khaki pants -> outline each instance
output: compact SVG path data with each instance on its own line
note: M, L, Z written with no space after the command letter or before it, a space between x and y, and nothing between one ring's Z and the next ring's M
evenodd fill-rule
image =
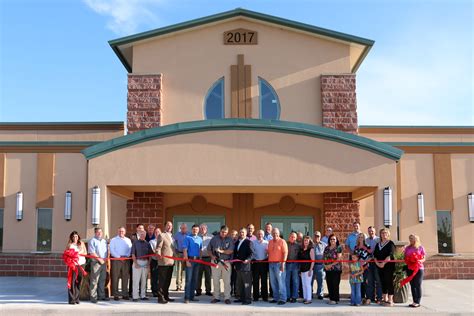
M224 286L224 299L230 299L231 289L231 272L232 268L230 264L227 264L228 270L225 269L222 263L219 263L217 267L212 267L212 272L213 290L213 295L215 299L220 299L221 291L220 280L222 279Z
M140 289L141 298L147 297L146 296L146 291L148 271L148 260L137 260L137 262L139 266L139 268L137 268L135 264L132 264L133 284L133 296L132 294L133 299L138 299L139 297L139 287Z
M91 300L104 299L105 297L105 291L106 269L106 263L102 264L95 260L93 260L91 264L90 283L90 296Z
M185 268L186 263L184 261L178 260L176 262L176 289L178 290L182 290L183 288L183 276ZM183 254L178 252L177 257L182 258L183 258Z

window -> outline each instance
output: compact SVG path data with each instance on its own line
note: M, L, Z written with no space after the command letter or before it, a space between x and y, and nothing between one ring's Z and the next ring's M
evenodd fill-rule
M437 226L438 248L438 253L453 253L452 236L452 228L451 211L437 211Z
M265 80L259 77L260 106L260 119L269 119L278 120L280 117L280 104L278 96L272 86Z
M290 232L296 232L300 231L305 235L310 235L314 232L313 227L313 218L304 216L262 216L261 219L261 227L265 227L265 223L271 222L274 228L279 228L281 237L286 238Z
M37 211L37 251L51 251L52 229L52 209L42 209L40 207Z
M220 227L225 224L225 216L195 216L191 215L189 216L173 216L173 226L176 234L179 230L181 224L185 223L188 227L188 231L192 231L191 230L192 225L196 224L200 224L205 223L208 227L208 234L216 234L220 231Z
M224 78L222 77L215 82L208 91L207 95L206 95L204 104L205 118L208 119L220 119L224 118Z
M4 214L4 209L0 209L0 252L2 251L3 247L3 234L4 220L3 222Z

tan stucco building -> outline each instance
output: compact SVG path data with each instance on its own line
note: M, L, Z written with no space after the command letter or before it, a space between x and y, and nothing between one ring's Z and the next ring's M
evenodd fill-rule
M474 188L474 128L470 126L434 127L410 126L358 126L355 73L374 43L370 40L242 9L231 11L110 41L110 45L128 72L127 122L51 123L0 123L0 275L62 275L58 254L62 252L70 232L75 229L85 238L92 237L94 227L101 226L108 237L114 236L117 227L124 225L131 232L138 223L162 225L167 220L190 223L205 222L214 230L224 223L235 229L252 222L258 227L270 221L286 234L292 230L308 233L330 226L344 239L355 221L360 221L364 230L370 225L390 227L394 239L407 240L409 234L417 232L432 259L427 265L430 277L473 278L474 218L469 217L468 201ZM437 254L456 254L456 257L441 257ZM23 268L12 270L11 263ZM71 211L70 220L64 209Z

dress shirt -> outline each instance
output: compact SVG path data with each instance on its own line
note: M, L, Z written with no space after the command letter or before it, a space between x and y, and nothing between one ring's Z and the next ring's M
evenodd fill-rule
M266 240L264 240L260 241L256 240L252 242L253 254L253 259L258 260L266 260L268 257L268 246L269 242Z
M207 248L212 238L212 236L210 235L201 235L202 240L202 251L201 253L202 257L210 257L210 252L209 254Z
M178 252L182 252L183 246L184 241L189 234L187 233L183 234L182 232L177 232L174 237L175 241L175 245L176 249Z
M301 244L297 242L292 243L288 242L287 244L288 248L288 253L287 260L297 260L298 258L298 253L300 252L301 248Z
M264 233L264 237L263 239L267 241L269 241L273 239L272 235L271 234L271 233L264 232L266 233Z
M376 244L380 241L380 238L376 236L373 237L375 238L367 237L365 241L366 243L369 247L372 255L375 249Z
M325 243L327 246L328 244L329 239L328 241L329 236L325 236L327 235L323 236L321 239L321 242Z
M99 258L106 259L108 255L107 242L104 238L99 239L95 237L89 241L88 246L88 251L90 254L95 253Z
M110 250L111 256L115 258L126 257L130 257L131 253L131 249L132 245L131 240L127 237L122 238L118 236L115 237L110 240Z
M246 239L249 239L251 241L255 241L257 239L255 235L247 235Z
M200 257L200 251L202 247L203 242L201 237L197 235L190 235L185 238L185 239L183 243L183 250L186 249L187 251L187 256L190 257Z
M232 254L217 253L216 251L217 249L226 250L230 250L234 249L234 243L231 237L226 236L228 237L223 238L222 239L220 235L217 235L213 237L209 243L207 250L210 255L212 254L218 258L223 260L227 260L231 259L232 255Z
M321 241L320 242L316 244L315 242L314 246L315 260L322 260L323 258L323 256L324 250L327 245L327 244ZM321 263L314 263L317 264L323 264Z
M155 253L156 249L157 241L155 237L154 239L150 240L149 243L151 248L154 253ZM156 256L151 257L152 260L158 260L158 257Z
M239 239L238 243L237 250L239 250L241 245L246 238L242 239Z
M149 243L145 240L138 240L133 243L131 253L137 258L145 256L150 254L153 253L153 252ZM141 260L148 260L148 258L141 258L143 259L138 259Z

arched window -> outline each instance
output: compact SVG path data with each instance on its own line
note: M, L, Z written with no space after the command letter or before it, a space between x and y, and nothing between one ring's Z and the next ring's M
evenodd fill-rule
M278 120L280 117L280 102L278 96L272 86L264 79L259 77L260 104L260 119L271 119Z
M215 82L208 91L205 98L204 103L204 111L206 119L221 119L225 117L224 110L224 76Z

